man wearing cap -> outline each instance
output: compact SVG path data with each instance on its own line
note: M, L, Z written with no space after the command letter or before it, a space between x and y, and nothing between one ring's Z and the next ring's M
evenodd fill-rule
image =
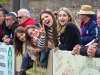
M81 8L82 9L78 12L77 13L79 14L79 18L80 18L82 22L81 23L80 30L80 34L83 46L84 45L86 45L87 44L91 41L97 37L98 33L98 28L96 18L95 12L92 11L92 7L89 5L82 5Z
M89 46L84 46L76 45L73 49L72 54L79 54L85 56L96 57L100 57L100 8L97 12L97 22L99 30L98 36L97 39L96 39L93 41L92 42Z

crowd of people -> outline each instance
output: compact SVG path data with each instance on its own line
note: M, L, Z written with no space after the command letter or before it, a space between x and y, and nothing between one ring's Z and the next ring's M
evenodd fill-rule
M46 68L47 67L48 57L50 50L54 49L54 53L55 52L58 50L67 51L71 51L72 56L73 55L78 54L85 56L94 57L100 57L100 43L99 39L100 35L100 10L97 11L97 15L92 9L92 6L88 5L82 5L80 11L76 13L79 14L79 17L81 21L81 24L78 24L72 14L70 10L66 7L61 7L56 13L51 11L48 9L42 10L39 15L40 19L39 22L36 22L31 16L30 12L26 9L20 9L17 14L14 12L9 12L5 9L1 7L0 8L0 42L2 42L7 45L13 45L14 47L15 56L21 55L23 56L22 60L21 69L19 73L19 75L26 75L26 70L27 70L33 67L33 64L36 60L38 65L44 68Z

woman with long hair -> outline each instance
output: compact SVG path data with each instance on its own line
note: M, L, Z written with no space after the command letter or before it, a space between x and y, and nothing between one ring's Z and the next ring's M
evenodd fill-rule
M30 25L32 26L27 26L25 30L26 40L26 51L27 49L29 54L31 58L31 59L35 61L35 60L39 60L40 58L40 61L38 61L40 66L44 67L45 69L47 66L48 56L50 49L51 51L52 46L50 42L49 41L46 49L45 44L45 33L44 29L43 31L41 27L39 28L35 26L34 26Z
M53 47L52 48L58 47L58 42L57 29L57 25L56 20L53 14L50 10L43 10L40 14L40 23L43 27L46 33L45 36L45 47L49 46L48 45L48 41L52 43Z
M58 13L58 22L57 29L59 38L60 36L60 41L59 48L58 49L62 50L66 50L70 51L74 49L72 48L77 44L81 44L80 34L79 29L79 27L72 15L69 9L64 7L60 8L60 9ZM57 50L56 48L55 50Z

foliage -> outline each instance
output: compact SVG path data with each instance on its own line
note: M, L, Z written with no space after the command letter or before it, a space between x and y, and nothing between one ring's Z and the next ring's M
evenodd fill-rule
M12 0L10 0L0 0L0 2L8 2Z

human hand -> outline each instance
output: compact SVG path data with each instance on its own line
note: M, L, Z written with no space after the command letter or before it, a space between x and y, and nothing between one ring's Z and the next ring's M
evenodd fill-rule
M33 39L36 44L39 40L39 38L35 36L33 36Z
M32 53L35 57L36 56L39 54L37 50L35 48Z
M59 51L59 47L55 47L54 50L55 53L58 49Z
M41 51L43 49L38 48L34 48L33 53L33 55L37 56Z
M4 43L7 45L9 45L10 39L11 38L6 38L8 39L4 39Z
M97 46L94 46L90 45L87 50L87 53L89 57L94 57L97 49Z
M3 41L8 38L8 35L5 35L2 39Z
M39 30L41 35L45 35L46 33L45 29L44 24L40 25L42 24L39 24L40 29Z
M72 55L79 54L80 54L80 50L81 46L79 44L75 45L75 46L71 52Z

